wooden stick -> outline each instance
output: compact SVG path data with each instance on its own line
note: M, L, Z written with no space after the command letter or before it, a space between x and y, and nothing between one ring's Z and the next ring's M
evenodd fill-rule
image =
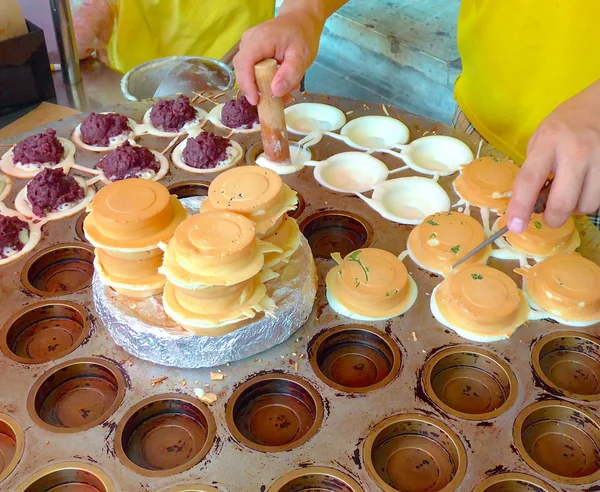
M272 59L267 59L255 65L255 76L260 96L258 104L258 110L261 127L261 133L264 151L267 159L272 162L278 164L291 164L291 160L284 111L283 99L272 96L271 85L278 67L276 60Z

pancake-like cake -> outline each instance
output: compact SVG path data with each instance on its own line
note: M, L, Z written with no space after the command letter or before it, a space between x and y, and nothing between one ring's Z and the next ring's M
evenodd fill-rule
M600 266L576 253L564 253L552 256L528 268L521 268L514 270L524 277L524 290L530 305L535 310L547 313L549 317L563 324L574 326L588 326L600 322Z
M407 244L409 256L420 267L431 272L445 276L451 272L453 265L485 240L486 236L482 225L472 217L458 212L441 212L429 216L411 231ZM462 264L459 268L470 265L487 263L492 248L491 245Z
M535 258L544 258L556 254L575 251L580 245L580 237L575 225L573 218L571 217L561 226L557 228L551 228L544 222L542 214L534 214L530 220L527 227L524 232L520 234L516 234L509 231L504 235L504 239L517 255L523 255ZM494 230L498 230L506 225L507 221L507 216L502 216L494 225ZM507 247L500 240L498 246Z
M327 298L330 306L339 314L353 319L370 321L385 320L401 315L413 305L417 296L417 287L401 260L393 254L383 250L374 248L365 248L353 252L342 259L338 252L331 255L338 265L330 270L326 276Z
M509 338L515 330L529 319L530 311L524 294L509 276L500 271L485 265L471 265L450 274L433 290L430 303L432 313L438 321L464 338L482 342L490 342Z
M164 263L160 270L167 278L163 299L164 310L171 318L193 333L214 336L221 335L237 329L236 323L253 317L260 312L271 313L276 307L267 294L265 282L278 276L272 270L264 268L264 253L281 249L257 239L254 223L245 217L231 212L213 211L192 216L185 220L177 229L173 238L165 247Z
M162 292L166 278L157 271L162 262L162 251L158 247L159 243L170 241L177 227L186 217L186 211L175 196L170 195L167 189L159 183L143 179L128 179L116 182L101 189L88 207L89 213L84 222L84 230L86 237L96 248L95 268L102 281L120 293L135 297L147 297Z
M275 266L279 269L286 264L300 245L300 234L296 221L288 217L287 212L294 209L298 202L297 195L289 186L284 183L279 175L272 170L255 166L242 166L225 172L214 179L209 188L208 199L204 201L201 207L201 212L207 212L213 210L230 211L243 215L255 223L257 237L277 245L282 250L270 253L267 260L268 266Z
M453 183L454 188L459 197L467 203L482 208L486 208L497 213L504 213L508 205L511 196L515 178L520 168L516 164L507 160L501 160L491 157L481 157L462 167L459 175Z

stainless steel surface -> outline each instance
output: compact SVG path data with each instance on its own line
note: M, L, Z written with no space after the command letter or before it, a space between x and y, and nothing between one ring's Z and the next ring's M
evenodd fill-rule
M531 364L532 346L544 335L563 331L561 325L537 320L519 328L510 339L491 344L469 343L436 322L429 310L429 294L442 278L419 269L409 258L404 262L420 290L416 305L404 315L386 322L366 323L369 327L389 335L402 353L402 368L397 377L380 389L359 395L337 390L324 383L310 367L308 350L319 335L334 327L357 323L339 316L326 304L323 275L335 264L332 259L316 258L320 281L315 308L307 324L286 342L255 357L212 369L215 374L224 374L223 380L211 380L210 369L186 370L167 368L135 359L114 343L94 312L90 287L56 299L81 304L90 312L91 334L80 346L60 359L36 364L21 364L0 354L0 412L12 416L26 432L24 456L9 477L0 484L0 490L13 491L27 479L44 468L66 462L92 463L113 481L118 492L161 492L177 485L205 483L223 492L266 492L281 477L295 470L313 466L330 467L349 475L367 492L379 490L365 466L365 440L372 430L391 416L414 414L441 422L453 431L466 451L466 473L456 491L469 492L485 479L508 471L527 474L562 491L597 490L600 480L584 485L560 482L528 464L513 435L514 422L524 409L537 402L556 399L535 373ZM216 394L217 401L208 407L216 422L216 438L208 455L190 470L168 477L146 477L129 470L115 455L115 430L128 411L146 398L168 393L180 393L195 398L194 388ZM226 422L227 405L236 388L254 376L282 373L302 378L317 391L324 404L324 419L317 433L306 443L285 453L264 453L251 450L235 440ZM56 434L37 426L27 412L27 395L37 380L60 363L83 357L109 358L125 375L126 387L123 402L105 423L75 434ZM519 383L514 403L496 418L482 421L460 419L437 406L428 396L421 379L427 361L447 347L456 345L486 350L509 365ZM354 196L332 192L315 184L310 167L294 175L284 177L285 182L303 195L306 204L298 222L319 213L338 211L355 214L372 228L372 246L398 254L404 250L411 227L390 223ZM19 274L28 258L0 269L0 328L6 323L20 308L43 299L25 289ZM391 116L400 118L411 130L411 140L433 132L462 138L475 151L479 142L450 128L388 107ZM43 238L33 254L53 245L81 241L76 232L77 216L47 224ZM308 94L295 96L298 102L322 102L338 106L352 118L370 114L384 114L379 106L368 107L354 100ZM150 103L145 101L106 108L140 120ZM348 149L342 142L325 137L317 149L324 158ZM210 176L199 178L175 169L162 181L168 186L190 180L210 182ZM80 115L50 125L66 138L84 116ZM247 151L260 140L259 134L233 135ZM144 136L139 143L162 151L170 140ZM78 149L77 162L83 166L94 166L99 156ZM506 272L520 283L520 278L511 272L517 263L492 259L491 265ZM576 406L591 414L600 411L599 401L577 401ZM15 179L15 188L5 203L12 208L12 199L27 182ZM402 164L392 156L378 155L392 170ZM439 181L453 199L457 199L452 190L452 176ZM594 335L598 326L577 330L583 334ZM485 145L482 154L498 154ZM222 136L227 132L206 127ZM528 423L532 436L536 427ZM213 106L206 101L205 110Z
M53 77L58 104L71 107L86 112L98 110L104 107L127 102L121 91L120 85L122 77L121 73L114 70L95 59L91 58L81 62L82 81L74 86L66 85L60 72L54 72Z
M51 10L57 42L60 55L62 69L62 73L65 84L72 86L82 81L80 69L75 36L69 0L50 0Z

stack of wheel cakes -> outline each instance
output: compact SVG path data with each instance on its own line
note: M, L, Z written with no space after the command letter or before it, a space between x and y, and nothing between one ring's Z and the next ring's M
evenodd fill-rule
M163 304L166 314L183 327L197 335L220 336L236 330L241 323L261 313L272 316L277 306L267 294L266 282L279 276L278 272L287 264L300 245L301 235L296 221L286 214L297 205L296 193L287 186L275 172L255 166L244 166L227 171L215 178L210 187L207 200L202 205L200 214L190 217L180 224L171 240L165 246L164 264L160 270L167 278L163 298Z
M186 211L175 196L170 195L164 186L156 182L143 179L126 179L109 185L101 189L87 209L89 213L84 222L84 230L86 237L95 248L95 269L102 282L121 294L133 297L148 297L162 293L166 279L159 271L163 258L163 252L158 245L171 239L176 229L186 218Z

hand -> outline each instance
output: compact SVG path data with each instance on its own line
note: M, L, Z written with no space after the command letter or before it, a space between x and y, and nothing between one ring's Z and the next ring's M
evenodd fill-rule
M508 210L508 226L512 233L522 233L529 221L538 195L550 174L555 174L543 219L551 227L558 227L565 223L572 214L589 215L600 209L600 80L557 107L541 124L530 140L527 149L527 157L516 179Z
M272 82L272 91L274 96L289 99L289 93L299 87L300 82L306 71L315 60L318 50L320 36L324 26L324 20L310 11L299 10L285 12L281 11L279 16L252 28L246 31L241 39L240 50L233 60L239 87L250 103L254 105L258 103L259 96L254 74L254 65L263 60L271 58L276 59L280 66Z

